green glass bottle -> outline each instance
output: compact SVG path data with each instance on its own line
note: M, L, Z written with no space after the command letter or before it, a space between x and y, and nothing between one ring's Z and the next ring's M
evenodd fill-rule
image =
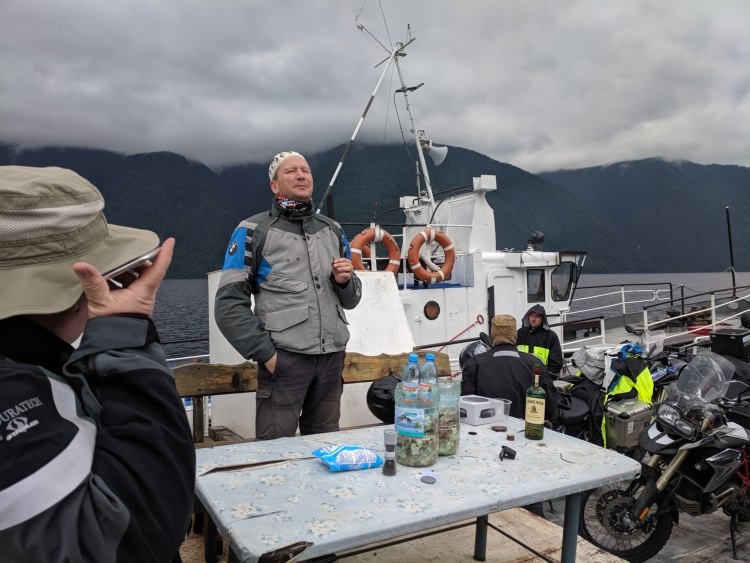
M545 407L546 394L544 390L540 385L541 368L535 367L533 373L534 378L532 386L527 389L526 395L525 424L524 434L526 439L533 440L539 440L543 439L544 431Z

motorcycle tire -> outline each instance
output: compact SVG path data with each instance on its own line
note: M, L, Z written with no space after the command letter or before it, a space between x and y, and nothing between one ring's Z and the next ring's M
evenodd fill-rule
M674 522L671 508L665 505L665 499L657 499L650 507L650 511L643 522L629 525L623 517L634 503L634 496L643 485L638 481L617 483L589 491L583 495L579 526L580 535L596 546L630 562L643 562L655 556L667 542L671 534Z

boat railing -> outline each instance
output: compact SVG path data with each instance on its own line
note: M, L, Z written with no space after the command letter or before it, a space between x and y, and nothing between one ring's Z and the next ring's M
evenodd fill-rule
M695 293L685 296L686 286L680 285L680 297L671 297L668 303L671 307L679 306L680 315L686 315L686 307L690 306L694 309L698 306L710 303L715 308L732 300L737 304L748 296L737 298L737 293L750 290L750 286L736 286L711 290L699 293ZM643 308L648 310L655 309L654 305ZM691 313L696 313L692 309Z
M404 241L404 228L427 227L425 223L410 224L404 223L384 223L342 222L340 224L345 227L370 228L376 225L381 228L385 229L397 242L401 251L401 268L399 276L399 287L405 290L408 286L408 278L402 273L409 272L407 265L407 252L411 241ZM448 228L455 229L465 229L469 230L474 226L470 224L449 223L435 222L430 224L430 227L444 230ZM364 264L372 264L373 260L379 264L379 267L383 267L387 264L389 259L387 255L379 257L375 251L369 258L363 258ZM461 249L460 246L453 246L456 256L465 256L472 253L467 249Z
M612 310L623 315L633 311L633 306L648 303L660 304L673 301L673 285L667 281L658 283L640 283L613 285L580 286L576 288L576 293L596 289L611 289L613 290L574 298L571 302L571 310L567 315L581 315L601 311ZM578 307L583 304L583 308Z
M597 293L579 298L575 302L594 302L596 306L576 310L571 302L572 312L566 312L563 316L563 322L550 326L563 326L563 351L568 354L587 344L608 344L607 330L618 339L622 337L616 330L622 328L633 334L640 335L658 330L664 330L675 333L667 337L670 341L690 343L707 337L709 332L724 325L737 326L739 317L746 311L750 310L750 286L737 286L686 295L686 286L680 285L679 296L675 296L671 284L662 283L663 288L657 289L650 283L651 288L630 290L627 284L617 285L617 290ZM607 314L591 318L580 318L581 313L609 310ZM614 286L588 286L577 289L606 289ZM640 293L647 296L636 300L630 296ZM639 312L634 305L647 303ZM576 338L582 330L585 337Z
M742 286L711 291L672 300L669 306L679 303L680 310L672 309L669 313L669 321L672 325L680 324L686 327L685 333L694 333L705 330L706 326L711 327L737 319L750 307L750 286ZM657 328L663 328L664 324L663 318L649 323L649 313L655 309L652 305L643 308L643 326L645 330L651 330ZM721 310L726 310L730 313L720 317ZM743 295L737 296L738 291L748 291ZM691 323L699 326L691 328ZM698 320L705 320L702 325ZM691 308L686 311L687 305Z
M573 321L565 321L558 323L550 323L550 328L562 327L563 337L561 341L563 352L566 357L570 355L584 345L593 344L604 344L606 339L605 316L597 316L583 319L577 319ZM582 337L578 338L579 331L583 333Z
M207 354L200 354L196 355L192 355L179 357L168 358L167 362L170 367L174 367L188 363L198 363L208 361L211 355Z

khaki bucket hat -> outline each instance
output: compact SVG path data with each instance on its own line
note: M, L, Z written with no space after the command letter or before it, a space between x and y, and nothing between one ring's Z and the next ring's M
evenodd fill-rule
M104 203L102 195L90 182L71 170L55 167L0 166L0 319L18 315L57 313L73 306L83 292L71 265L78 261L89 262L102 272L110 270L150 251L160 245L158 236L150 231L108 224L103 213Z
M500 344L508 344L515 345L517 338L516 320L514 316L507 314L500 314L493 317L491 323L491 330L490 332L493 346L496 346Z

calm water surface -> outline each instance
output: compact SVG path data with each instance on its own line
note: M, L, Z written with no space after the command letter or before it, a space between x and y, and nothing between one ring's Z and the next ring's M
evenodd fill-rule
M167 357L171 358L208 353L208 279L189 279L187 280L165 280L159 291L155 313L155 318ZM583 274L578 286L671 282L676 296L680 295L680 287L682 283L685 296L730 287L732 284L731 273L718 273L635 274ZM737 272L735 276L737 286L750 285L750 272ZM577 297L585 295L586 291L579 291Z
M188 279L186 280L165 280L162 284L158 294L154 317L167 358L171 358L208 353L208 279Z

